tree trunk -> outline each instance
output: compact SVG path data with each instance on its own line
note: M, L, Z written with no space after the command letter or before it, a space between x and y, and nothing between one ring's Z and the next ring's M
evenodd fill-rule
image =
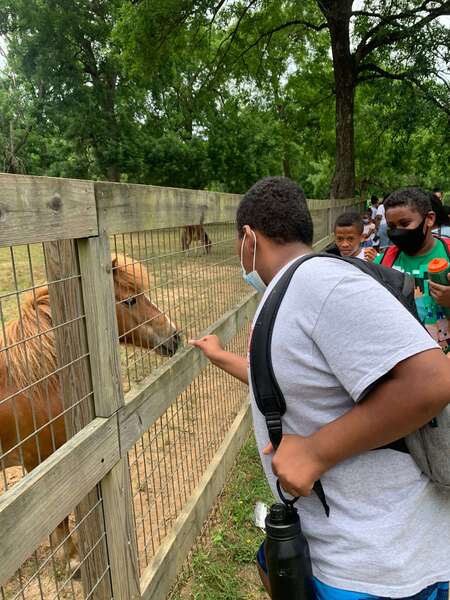
M356 72L350 46L350 21L353 1L349 0L328 0L321 3L321 8L327 20L330 32L333 60L336 100L336 142L335 171L331 186L331 198L349 198L354 196L355 190L354 126L354 104L356 81Z
M283 167L283 174L285 177L292 178L290 162L290 160L287 147L286 148L286 144L284 148Z

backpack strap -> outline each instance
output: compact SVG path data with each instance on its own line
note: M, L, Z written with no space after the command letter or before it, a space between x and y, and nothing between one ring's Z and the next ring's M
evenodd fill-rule
M270 441L276 451L282 439L282 427L281 416L286 412L286 403L282 392L274 375L271 357L271 347L274 324L279 307L292 278L298 267L307 260L318 255L313 254L301 257L292 264L274 287L265 302L254 324L251 338L250 351L251 379L255 400L258 408L265 418ZM328 517L330 511L322 485L320 480L315 482L313 488L320 500ZM322 256L330 257L326 253Z
M387 248L383 254L381 261L379 264L381 264L387 267L392 267L394 264L400 252L399 248L394 245L392 245Z
M381 264L387 267L392 267L400 252L399 248L394 245L387 248L383 254L380 264ZM450 262L450 238L442 237L438 235L433 235L434 238L441 241L446 251L449 260Z
M442 237L437 235L434 235L435 239L437 239L441 241L446 251L446 252L450 263L450 238L446 237Z
M382 284L376 276L370 264L356 258L344 257L325 253L311 253L294 261L281 277L266 299L255 321L252 333L250 347L250 372L255 401L260 411L265 417L269 438L276 451L282 439L282 424L281 417L286 411L285 399L274 374L271 353L273 330L278 311L285 294L294 274L301 265L308 260L319 257L330 258L349 263ZM321 501L327 516L329 516L329 510L322 484L320 480L315 482L313 489ZM407 452L403 439L383 447ZM405 285L412 285L409 277L405 277Z

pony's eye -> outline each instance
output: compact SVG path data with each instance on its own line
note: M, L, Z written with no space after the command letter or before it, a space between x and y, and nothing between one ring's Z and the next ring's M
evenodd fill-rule
M137 297L130 297L132 298L123 299L125 300L121 301L129 307L131 307L136 304L137 299L135 298Z

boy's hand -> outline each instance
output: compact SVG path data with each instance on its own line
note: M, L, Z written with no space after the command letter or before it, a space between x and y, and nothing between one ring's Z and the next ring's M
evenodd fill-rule
M366 261L373 262L377 256L378 254L375 248L371 247L368 247L364 249L364 254Z
M195 347L200 349L209 360L213 363L215 363L219 357L223 354L224 350L219 339L217 335L207 335L197 340L189 340L189 344Z
M280 444L272 459L272 469L274 474L279 478L281 486L285 491L294 496L309 496L315 483L328 468L316 451L314 447L314 443L311 438L287 434L284 435ZM264 454L271 454L274 450L270 443L263 451Z
M450 308L450 285L446 286L436 283L432 281L429 281L429 286L430 294L437 304L446 308ZM450 282L450 273L448 276Z

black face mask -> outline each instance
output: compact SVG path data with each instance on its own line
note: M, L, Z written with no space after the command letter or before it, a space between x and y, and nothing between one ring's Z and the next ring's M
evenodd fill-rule
M402 251L409 255L415 255L421 248L427 236L427 231L423 232L426 216L417 227L413 229L388 229L387 233L390 240Z

